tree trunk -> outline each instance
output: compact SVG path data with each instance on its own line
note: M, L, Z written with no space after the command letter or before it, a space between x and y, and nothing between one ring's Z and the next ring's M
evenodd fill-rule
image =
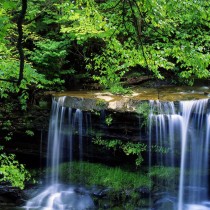
M22 27L26 12L27 8L27 0L22 0L22 8L20 12L20 14L18 18L17 24L18 32L18 36L17 47L19 54L20 65L19 68L19 72L18 85L20 85L23 78L24 68L24 53L22 44L23 34L23 29Z

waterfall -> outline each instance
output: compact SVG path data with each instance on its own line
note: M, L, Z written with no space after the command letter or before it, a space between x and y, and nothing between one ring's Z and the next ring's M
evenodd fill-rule
M60 184L59 171L59 164L63 162L71 162L73 159L73 153L74 144L77 146L79 155L78 154L78 158L81 162L83 151L83 113L80 109L75 110L63 106L66 97L59 97L58 101L53 100L52 105L51 116L49 125L48 142L47 163L47 167L50 168L51 174L46 176L48 181L47 185L43 191L35 197L27 202L25 209L28 210L40 209L47 210L61 210L70 209L81 210L93 207L94 205L92 199L87 195L80 195L74 192L74 186L67 186L61 183ZM67 176L71 176L68 173Z
M178 189L176 189L177 186L175 174L174 177L174 183L168 183L168 190L174 192L178 190L177 201L174 205L174 210L203 210L210 209L207 201L208 197L208 168L210 131L210 118L207 109L208 99L202 99L204 100L192 101L180 101L177 107L173 102L167 102L151 101L150 104L149 129L149 145L155 145L160 147L167 148L167 153L157 153L156 158L152 158L150 152L150 167L156 165L166 167L179 168L180 172L178 179ZM163 185L167 185L167 183L162 183Z
M162 188L158 190L159 195L163 197L162 201L169 200L172 204L171 209L165 209L154 205L151 198L151 207L155 210L210 210L209 191L208 186L209 169L210 119L208 99L176 102L149 101L148 132L148 152L149 173L155 168L161 169L160 173L170 173L170 178L161 179L158 183ZM75 192L75 186L65 185L60 181L59 167L60 163L73 161L75 158L80 161L83 161L83 157L85 141L84 136L88 134L88 129L91 133L91 115L78 109L74 109L64 106L66 97L59 97L57 101L53 99L50 121L49 125L48 140L47 167L50 168L51 173L47 175L47 183L43 190L36 196L27 202L25 209L30 210L38 209L41 210L65 210L70 209L81 210L94 208L94 204L89 195L80 195ZM100 117L103 117L103 111ZM71 176L71 172L67 176Z

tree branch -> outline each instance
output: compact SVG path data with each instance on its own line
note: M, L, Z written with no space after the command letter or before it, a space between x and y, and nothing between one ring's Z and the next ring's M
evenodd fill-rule
M141 36L142 30L141 32L141 27L138 26L140 26L139 23L138 19L135 14L135 12L133 8L131 0L128 1L129 3L132 14L136 30L137 34L137 38L140 45L141 46L142 54L144 58L146 64L146 68L149 70L150 70L147 60L146 55L145 53L143 44ZM136 4L136 1L134 1L135 5L136 5L138 10L140 14L141 19L142 17L142 15L140 11L140 7L139 9L137 2Z
M0 78L0 81L3 81L13 83L17 83L19 81L17 80L13 79L15 80L11 79L6 79Z

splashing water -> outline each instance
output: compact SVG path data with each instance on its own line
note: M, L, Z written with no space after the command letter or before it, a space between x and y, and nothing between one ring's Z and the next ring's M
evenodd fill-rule
M83 147L82 143L83 129L83 113L78 109L74 111L70 108L64 107L62 105L65 100L65 97L60 97L58 101L53 100L52 107L51 117L49 126L48 143L48 149L47 164L51 171L50 178L45 190L35 197L27 202L25 209L28 210L33 210L37 209L42 210L71 210L69 209L80 210L89 209L94 207L94 204L90 196L86 195L82 195L75 193L74 187L65 186L59 182L59 164L65 161L72 161L73 157L73 152L72 150L74 142L74 134L77 134L79 142L79 159L82 160ZM67 152L63 152L65 148L69 148Z

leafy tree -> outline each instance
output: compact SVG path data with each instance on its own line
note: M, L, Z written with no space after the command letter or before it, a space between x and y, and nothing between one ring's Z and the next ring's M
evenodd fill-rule
M36 47L35 51L31 53L30 58L34 63L39 70L39 72L45 74L46 78L57 85L62 83L64 82L60 79L61 75L61 70L63 75L64 74L66 73L62 70L62 68L65 63L65 58L67 54L65 47L65 42L59 41L55 41L47 39L43 40L45 41L38 41L35 45L37 46Z
M208 50L209 46L204 43L210 38L207 34L209 26L207 12L208 12L207 5L210 5L205 1L184 1L180 2L176 1L151 1L150 7L147 9L150 17L146 22L150 29L145 33L148 37L152 33L151 46L147 46L150 55L155 64L162 64L161 68L170 70L181 79L187 79L192 84L194 78L209 78L209 59L210 59ZM169 68L165 67L169 64ZM204 37L200 36L204 35Z
M86 67L89 71L94 69L93 78L98 81L104 88L113 87L113 83L118 86L123 76L135 67L143 74L153 74L155 78L164 79L178 77L179 82L187 82L192 85L195 78L209 78L209 47L207 43L209 38L208 32L209 26L208 15L207 15L209 3L206 1L184 1L180 2L176 1L155 0L141 1L117 1L109 0L102 3L97 3L94 1L82 1L73 2L65 2L58 7L62 8L63 14L59 20L61 27L61 32L71 40L76 40L77 44L84 47L82 53L86 62ZM104 43L101 47L101 49L88 54L90 46L99 43ZM90 41L95 38L95 43ZM87 42L89 42L89 46L87 48Z
M31 66L29 63L25 65L25 73L24 70L24 56L22 46L22 22L25 14L22 14L23 16L19 18L18 23L19 36L17 44L20 56L20 62L17 58L13 50L15 49L12 45L13 42L9 33L12 30L13 26L10 20L11 17L9 16L8 12L14 9L15 3L13 2L1 1L0 4L1 7L0 12L0 23L1 27L0 34L0 87L1 98L7 98L14 94L18 95L22 105L22 109L26 109L26 99L28 98L28 94L27 89L29 89L29 85L36 83L39 87L38 81L43 81L44 79L43 75L37 74L35 70ZM1 153L0 156L0 182L4 181L8 181L14 186L24 189L24 182L30 178L29 174L23 165L18 162L15 158L15 155L11 154L8 155L2 152L3 147L0 146ZM24 0L23 3L27 3ZM21 12L25 13L25 11Z
M29 92L35 92L30 89L41 89L46 88L55 83L55 81L46 80L45 75L37 72L32 63L31 63L25 59L24 50L28 56L28 52L25 47L24 49L22 44L26 44L26 38L24 33L25 27L24 17L26 12L27 5L27 1L23 1L24 6L23 11L17 13L16 9L22 6L19 1L4 1L0 2L2 7L0 15L0 23L2 20L2 24L4 24L0 38L4 42L1 42L0 47L0 86L1 98L6 98L12 95L14 98L14 95L18 97L21 103L22 109L26 109L26 102L29 98ZM16 26L14 17L17 18L17 26Z
M23 190L25 181L29 180L30 179L30 175L23 164L21 164L15 159L15 155L14 154L6 155L5 153L1 153L3 154L0 154L0 182L6 181L7 182L9 181L13 186L18 187Z
M53 81L55 85L50 87L60 86L65 79L70 80L80 75L86 78L91 76L105 88L109 88L115 86L120 87L122 78L134 69L142 75L152 75L156 78L163 79L172 79L176 78L180 82L192 84L194 79L199 78L209 78L209 35L208 31L209 27L209 3L206 1L195 1L191 0L182 2L170 0L125 1L123 0L115 1L111 0L103 1L86 0L74 1L60 0L46 1L38 1L33 0L28 3L28 11L25 17L25 22L23 26L24 32L24 44L26 53L26 57L40 73L46 75L47 79ZM11 16L11 20L14 15L14 8L11 13L7 8L6 14ZM17 0L12 2L20 6Z

